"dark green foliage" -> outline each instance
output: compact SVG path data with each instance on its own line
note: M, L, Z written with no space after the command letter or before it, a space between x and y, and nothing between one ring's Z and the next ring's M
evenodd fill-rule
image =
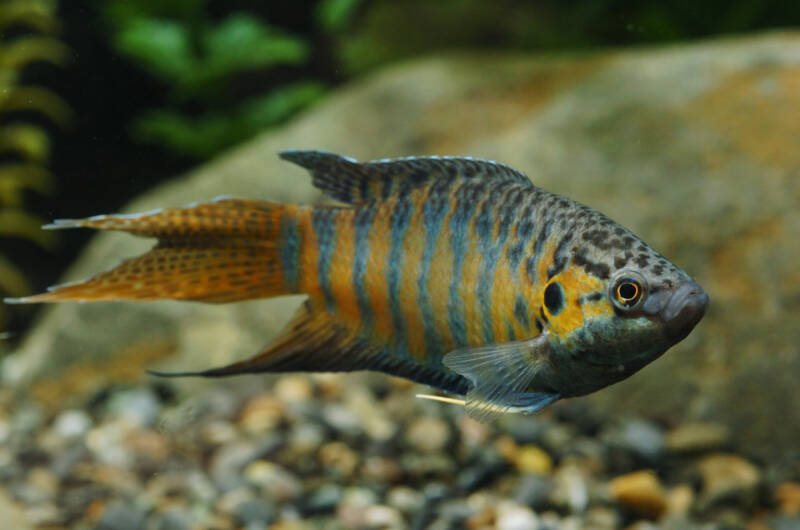
M147 112L134 123L131 131L138 140L155 143L178 152L204 158L252 136L262 130L280 123L293 113L316 100L325 92L320 82L308 81L282 84L263 94L250 96L241 102L234 89L239 76L249 73L266 72L279 67L303 65L308 59L310 50L306 41L270 24L254 15L246 13L232 13L217 22L204 15L204 1L173 0L156 3L145 2L133 7L126 1L118 0L108 5L107 16L113 23L115 47L165 84L172 103L170 107Z

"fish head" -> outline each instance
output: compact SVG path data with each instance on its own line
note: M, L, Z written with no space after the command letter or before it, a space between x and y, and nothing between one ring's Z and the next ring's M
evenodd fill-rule
M604 245L599 248L577 248L572 251L573 258L561 273L552 277L543 290L542 302L555 363L563 395L581 395L598 389L629 376L660 356L672 346L686 337L702 318L709 302L709 296L693 278L636 238L632 244L622 242L618 245Z

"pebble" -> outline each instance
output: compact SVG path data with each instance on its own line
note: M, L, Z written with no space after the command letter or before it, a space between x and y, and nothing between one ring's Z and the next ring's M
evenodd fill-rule
M260 523L266 525L274 521L277 514L277 510L274 504L268 500L259 498L260 499L251 499L245 500L234 507L233 512L234 517L239 523L249 527L251 525L255 523Z
M345 444L337 441L327 443L320 448L318 457L320 465L325 472L334 474L338 477L349 478L353 476L359 463L359 456Z
M558 456L564 452L564 451L576 437L575 428L569 425L563 424L552 424L544 431L540 445L542 445L551 455Z
M679 484L671 489L667 495L666 516L674 518L684 518L688 517L695 500L695 494L693 488L688 484Z
M366 527L373 528L399 528L404 527L404 520L399 511L389 506L378 505L368 506L364 511L364 521Z
M407 486L397 486L388 491L386 498L388 505L393 507L406 514L415 513L421 508L425 500L424 495L415 489Z
M95 528L97 530L140 530L144 525L146 514L130 504L119 501L113 501L105 507Z
M617 477L609 483L611 498L639 516L657 520L663 515L667 507L667 502L664 490L656 474L649 470L642 470Z
M473 463L459 472L455 482L460 492L472 492L491 483L497 477L502 475L508 468L506 461L496 452L488 448L487 450L481 451L472 459Z
M533 445L525 445L518 448L512 459L517 470L521 473L534 473L546 475L551 473L553 465L552 460L548 454L540 447Z
M43 504L37 504L30 507L25 511L26 518L28 524L47 527L52 526L57 526L63 519L63 515L55 505L48 503ZM3 524L7 524L5 520Z
M404 454L401 460L401 466L408 475L416 479L427 477L451 477L455 471L456 465L452 458L442 453L424 454L412 454Z
M776 489L776 497L781 513L788 516L796 516L800 515L800 483L796 482L782 482Z
M573 465L565 465L558 468L554 475L554 487L551 493L551 500L555 505L563 508L573 513L580 513L584 511L588 505L589 497L588 486L581 470Z
M55 419L52 427L55 434L61 438L70 439L79 438L83 436L88 432L92 425L92 421L89 415L80 410L71 409L61 412Z
M191 513L181 508L174 507L166 510L161 514L161 518L157 528L159 530L190 530L197 526L195 519Z
M375 396L365 388L356 387L349 390L346 395L345 404L355 415L369 438L378 442L384 442L394 437L398 429L398 427L388 414L382 409L376 401Z
M210 473L214 480L219 481L224 481L232 475L239 475L246 465L254 460L258 457L258 445L248 439L229 444L224 445L214 452L210 460L209 469Z
M51 470L41 467L37 467L30 470L27 477L27 484L34 488L42 494L43 498L50 499L57 495L59 484L59 479Z
M215 501L216 508L225 515L234 515L236 507L245 502L254 499L255 495L252 490L245 486L244 486L227 491L217 499Z
M582 524L584 528L589 528L593 530L614 530L621 527L620 515L615 510L602 506L598 506L588 509L584 517Z
M156 431L149 429L141 429L129 432L125 439L125 446L136 456L136 464L139 471L145 473L149 471L156 472L161 469L169 456L170 449L168 440Z
M76 466L82 461L88 459L90 453L83 444L79 444L69 447L60 449L54 456L48 468L60 479L64 479L70 476L74 471ZM2 459L0 459L0 470L3 466Z
M114 420L94 427L86 434L85 441L87 446L98 461L103 464L123 469L129 469L134 464L134 456L125 443L125 437L132 427L127 421Z
M287 444L291 451L300 455L315 452L326 441L326 434L323 428L319 425L311 423L304 423L294 427L290 433Z
M446 511L443 510L443 515L445 515L451 527L462 528L466 527L467 529L476 530L495 527L497 518L495 508L493 507L485 507L477 510L471 507L466 503L461 503L457 501L449 503L455 506L463 504L463 509L466 513L460 514L454 510Z
M353 411L340 403L334 403L325 404L322 410L323 419L327 425L344 437L349 438L354 438L358 436L362 433L362 427L359 419Z
M185 477L185 490L188 495L188 499L196 503L208 505L216 498L218 494L212 483L206 474L195 469L183 474Z
M487 443L490 437L490 430L487 425L465 415L460 415L456 420L456 425L458 429L458 437L461 444L470 449L483 446Z
M295 499L302 494L303 488L300 480L285 468L275 463L263 460L257 460L247 465L244 470L243 475L246 481L252 485L259 487L266 497L273 501L281 503Z
M451 434L449 424L440 418L432 416L423 416L413 420L406 432L405 438L408 444L413 448L421 452L432 453L442 451L450 440Z
M742 457L734 454L716 453L705 457L697 463L697 467L703 482L700 501L705 508L723 501L733 500L745 506L752 506L756 500L757 488L761 479L761 474L757 467Z
M352 487L346 489L336 511L339 520L345 527L356 527L356 528L368 526L367 521L367 512L369 508L378 504L378 497L374 491L364 488Z
M554 486L553 481L550 477L539 474L528 474L523 476L516 489L515 499L519 504L527 506L537 511L544 509L549 504L550 495Z
M106 405L106 413L112 417L130 423L135 426L144 427L155 425L161 411L161 405L156 395L150 390L146 388L136 388L138 389L125 390L114 393Z
M496 510L496 521L495 526L497 530L537 530L539 527L539 521L537 516L530 508L511 503L503 503L498 506Z
M684 423L666 433L665 446L668 451L675 453L688 453L703 452L718 449L724 446L729 442L730 434L729 430L723 425L713 423L701 422Z
M280 400L286 403L304 403L310 400L313 396L313 387L307 376L303 375L292 374L280 377L273 388L276 397Z
M19 436L30 436L34 433L44 424L45 418L44 412L40 406L31 402L27 402L17 408L11 417L9 422L9 430Z
M210 445L217 446L234 442L240 436L237 430L231 422L220 420L211 420L201 425L201 434L202 440L205 444Z
M257 435L274 430L281 421L284 411L284 404L271 394L261 394L252 398L245 404L240 413L239 418L239 425L246 432L255 435Z
M552 511L546 511L539 514L539 530L564 530L570 528L568 522L569 518L561 519L558 514Z
M302 503L301 508L302 513L306 515L315 515L333 512L336 508L343 496L343 491L337 484L330 483L321 486L309 494L306 495Z
M641 419L629 419L616 429L610 433L610 443L617 445L630 452L635 456L648 462L653 462L659 459L663 453L665 445L664 436L662 429L652 422Z
M379 456L370 456L365 458L361 470L361 474L364 479L375 481L379 484L391 484L399 481L402 477L403 473L402 469L394 458Z

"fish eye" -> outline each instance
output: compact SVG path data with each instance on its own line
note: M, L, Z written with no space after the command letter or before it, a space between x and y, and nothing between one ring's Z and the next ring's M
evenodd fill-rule
M612 285L611 298L615 306L623 310L631 310L638 306L643 299L646 292L646 283L640 275L627 270L624 274L620 275Z

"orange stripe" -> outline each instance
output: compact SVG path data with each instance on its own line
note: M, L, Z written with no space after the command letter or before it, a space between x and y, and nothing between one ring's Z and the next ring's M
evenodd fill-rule
M418 288L417 281L420 271L425 241L424 217L421 201L425 194L415 191L410 195L414 205L414 211L403 240L404 254L403 267L401 274L400 304L406 321L406 344L414 357L421 360L425 360L426 348L425 335L422 320L422 314L418 299Z
M300 262L299 289L302 293L305 293L316 302L323 302L323 295L318 276L318 264L319 254L318 243L314 231L312 227L311 218L313 208L309 207L300 207L297 213L297 221L302 237Z
M329 279L337 312L345 319L358 325L361 321L360 311L353 286L352 277L354 265L355 249L355 235L352 222L354 210L342 210L336 215L335 224L335 233L336 245L331 257L329 272Z
M508 325L511 324L514 328L517 338L521 338L521 332L515 324L516 320L513 313L514 301L516 292L515 285L512 276L505 259L501 259L494 270L493 283L491 294L492 320L494 336L497 341L507 341L511 339L508 332ZM506 249L504 247L503 252L503 256L505 256Z

